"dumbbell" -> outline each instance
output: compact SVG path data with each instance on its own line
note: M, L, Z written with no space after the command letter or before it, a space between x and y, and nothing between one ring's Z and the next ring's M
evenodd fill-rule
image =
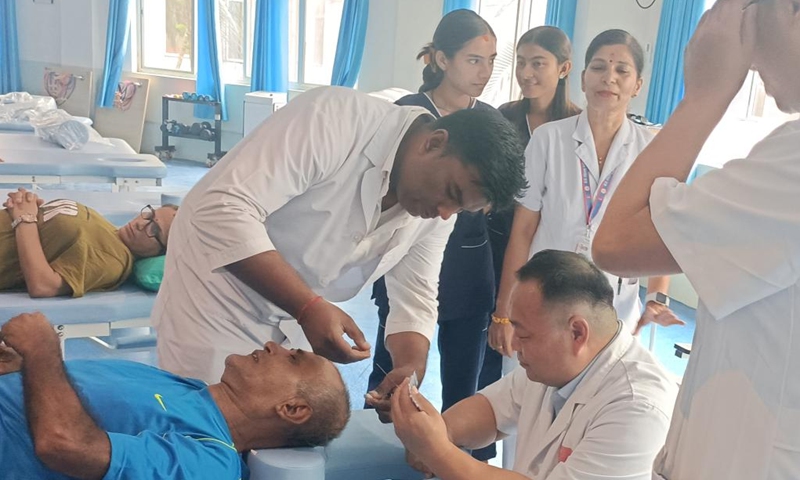
M202 129L202 127L200 123L194 122L191 126L188 133L194 136L200 136Z
M210 141L214 139L215 133L213 128L209 122L205 121L200 124L202 128L199 134L202 139Z
M176 130L177 122L174 120L170 120L161 124L160 128L162 132L169 133L178 133Z
M215 136L215 132L213 130L209 130L203 129L200 134L200 138L207 141L211 141L214 140Z

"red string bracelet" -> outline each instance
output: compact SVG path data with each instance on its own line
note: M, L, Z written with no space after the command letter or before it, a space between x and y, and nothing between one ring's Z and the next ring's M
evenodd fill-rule
M316 296L310 300L300 309L299 313L296 317L298 324L300 324L305 313L307 309L320 300L324 298L320 295Z

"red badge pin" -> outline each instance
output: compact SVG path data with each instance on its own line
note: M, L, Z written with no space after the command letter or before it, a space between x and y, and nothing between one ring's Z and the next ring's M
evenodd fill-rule
M573 450L567 447L562 446L559 448L558 455L558 459L559 463L563 463L567 461L567 460L573 452Z

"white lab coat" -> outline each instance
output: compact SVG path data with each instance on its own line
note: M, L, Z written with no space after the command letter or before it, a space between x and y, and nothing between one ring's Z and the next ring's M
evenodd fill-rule
M581 170L581 159L586 163L590 173L591 193L593 200L598 186L614 171L613 177L601 209L591 223L590 239L594 236L617 186L637 156L653 138L653 134L646 128L625 119L613 141L602 171L599 171L593 136L586 113L580 115L544 124L534 131L526 150L526 175L530 186L521 202L524 207L541 213L540 223L532 241L529 257L542 250L549 249L573 251L586 235L586 222ZM623 320L628 330L632 332L641 316L638 278L623 279L621 287L617 276L606 274L615 292L614 303L619 318Z
M563 480L634 479L649 480L654 458L664 442L677 387L653 356L627 331L622 329L615 339L598 356L554 420L552 397L558 389L530 381L522 367L479 392L488 399L494 412L498 431L507 434L517 434L515 458L513 470L532 479Z
M671 179L657 179L650 192L651 216L661 238L698 293L697 327L691 353L665 447L656 461L654 478L674 480L697 479L800 479L800 282L800 120L782 126L754 147L746 159L729 162L724 168L707 173L688 186Z
M455 220L414 218L399 206L381 213L381 200L389 189L389 176L401 138L416 118L429 113L423 108L397 106L347 88L327 87L314 90L295 99L248 135L188 193L171 228L164 280L153 311L153 321L158 333L159 366L176 373L213 382L219 380L227 354L251 352L268 340L281 342L286 338L293 347L310 348L300 328L290 316L229 273L224 266L266 251L277 250L315 292L330 301L345 301L385 274L391 304L386 334L411 330L431 338L436 325L438 280L444 249Z

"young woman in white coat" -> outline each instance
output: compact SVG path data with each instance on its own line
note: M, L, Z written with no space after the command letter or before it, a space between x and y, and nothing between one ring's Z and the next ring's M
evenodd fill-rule
M515 212L509 243L505 255L490 345L501 354L511 356L512 327L503 321L509 317L509 301L515 273L534 253L546 249L574 251L590 257L592 239L614 190L634 160L654 136L647 128L633 123L627 117L630 101L640 93L644 56L639 42L624 30L608 30L595 37L587 49L585 69L582 73L582 88L586 96L586 109L579 115L542 125L533 132L526 150L526 176L530 186ZM664 325L681 323L668 308L666 298L669 277L651 277L648 283L648 301L643 312L638 294L638 278L621 278L609 274L608 278L615 291L614 305L619 317L632 332L647 323L654 322Z

